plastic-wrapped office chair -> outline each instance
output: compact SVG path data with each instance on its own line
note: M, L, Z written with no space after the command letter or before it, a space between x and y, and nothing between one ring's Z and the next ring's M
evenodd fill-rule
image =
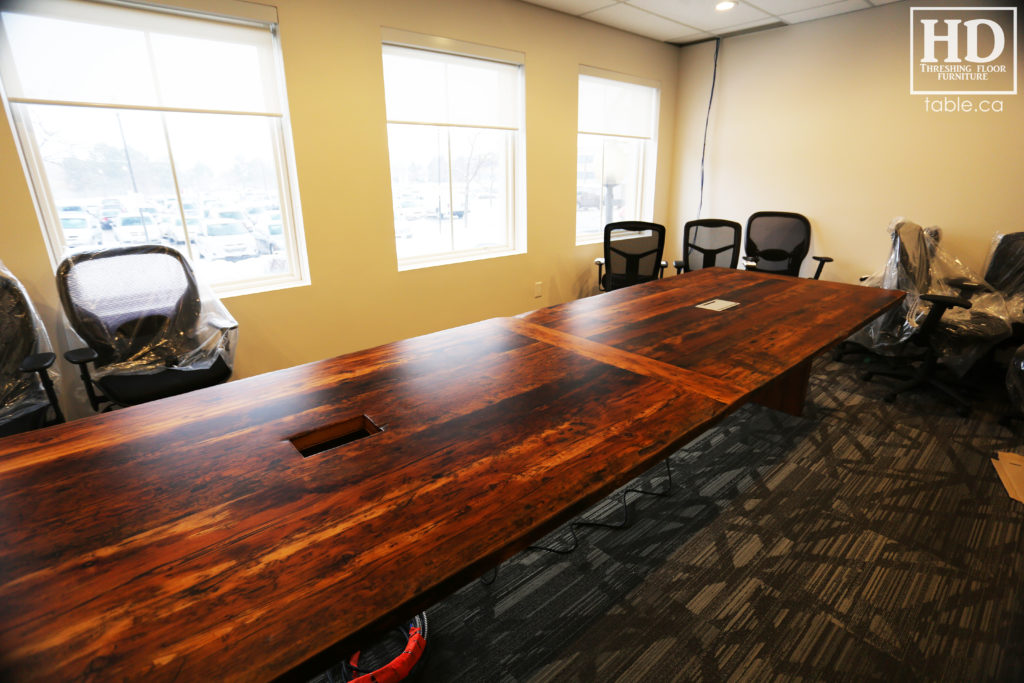
M745 269L756 271L798 276L802 264L809 251L811 232L809 220L803 215L797 213L777 211L760 211L751 215L748 220L744 248ZM832 262L833 258L821 256L812 256L818 263L813 279L819 279L825 263Z
M625 221L607 224L604 230L604 258L595 259L595 263L598 267L599 288L608 291L636 284L655 280L661 277L667 264L663 259L665 235L665 227L659 224L640 221ZM641 235L645 232L650 232L650 235ZM607 273L602 272L607 266Z
M1024 231L1005 234L999 234L994 237L984 272L985 281L1004 296L1012 325L1014 339L1024 340Z
M0 263L0 376L0 436L10 435L65 421L48 371L55 359L45 330L21 283ZM48 414L53 410L53 418Z
M683 259L673 261L677 274L715 266L733 268L738 267L742 226L737 222L724 219L705 218L689 221L684 225Z
M890 225L893 247L884 271L867 279L865 284L903 290L908 293L902 308L887 313L854 335L853 340L874 352L891 357L884 367L871 370L864 375L869 381L875 374L906 380L891 389L885 399L892 402L899 393L926 384L939 389L956 404L962 415L969 411L969 403L951 384L939 378L937 372L940 361L957 376L963 376L979 357L994 344L1009 335L1010 329L1001 294L985 291L964 265L938 247L938 231L926 231L916 224L898 218Z
M65 358L79 367L92 408L133 405L217 384L228 379L231 373L238 326L217 298L199 284L189 264L178 251L161 245L143 245L72 254L57 269L57 286L68 324L86 347L66 352ZM87 367L90 362L95 366L92 374Z

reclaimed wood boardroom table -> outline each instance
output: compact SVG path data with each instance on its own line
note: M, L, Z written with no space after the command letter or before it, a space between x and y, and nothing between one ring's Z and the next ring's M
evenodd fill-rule
M339 653L437 601L567 521L604 495L651 467L749 400L799 413L811 359L899 301L899 292L723 269L707 269L524 314L467 325L0 440L0 680L251 680L300 677L328 666ZM723 312L695 307L712 298L739 303Z

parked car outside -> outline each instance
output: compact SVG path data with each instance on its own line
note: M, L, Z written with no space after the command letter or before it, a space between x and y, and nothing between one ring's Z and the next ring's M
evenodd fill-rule
M206 211L206 220L212 222L240 222L246 229L251 231L254 227L253 222L247 214L241 210L235 209L220 208Z
M185 232L182 228L182 221L180 216L176 216L173 220L163 222L160 227L161 229L161 236L164 240L174 244L183 244ZM188 232L191 243L196 244L196 237L202 230L202 223L198 218L188 215L186 216Z
M102 246L103 239L102 232L97 221L91 216L83 212L69 212L60 213L60 221L63 233L65 245L70 249L78 249L90 246Z
M121 244L139 244L158 241L159 236L158 231L150 219L139 215L121 215L114 227L114 232L117 242Z
M277 220L265 223L258 223L253 233L260 254L271 254L281 252L285 249L284 240L283 225L278 214Z
M243 223L239 221L207 222L197 237L197 244L201 258L218 259L237 259L254 257L258 255L258 250L256 240Z
M117 208L108 207L102 209L100 215L100 224L102 229L107 230L112 230L117 223L121 215L121 210Z

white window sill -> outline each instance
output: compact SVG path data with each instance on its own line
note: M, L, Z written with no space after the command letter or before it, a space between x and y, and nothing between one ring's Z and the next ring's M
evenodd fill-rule
M527 253L525 249L482 250L476 251L440 254L407 259L398 261L397 268L399 272L432 267L448 265L465 262L496 258Z

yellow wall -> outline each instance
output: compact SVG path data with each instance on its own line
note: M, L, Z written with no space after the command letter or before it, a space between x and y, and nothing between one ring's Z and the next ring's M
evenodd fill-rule
M668 223L677 76L677 48L514 0L281 0L278 13L312 286L227 298L225 303L240 324L235 379L494 316L514 314L589 294L597 284L593 259L600 254L600 246L575 247L576 121L578 66L584 64L656 80L662 86L655 220ZM525 52L528 254L397 273L390 188L381 59L381 27L389 27ZM0 239L0 257L26 284L52 332L59 307L41 233L7 120L0 123L0 204L4 209L4 227ZM535 281L544 282L544 297L533 298ZM76 379L71 366L64 365L66 384Z
M700 153L714 45L705 43L680 49L514 0L280 0L278 9L312 286L225 299L241 327L235 378L243 377L494 316L514 314L594 292L599 246L574 247L577 77L580 63L655 80L662 85L655 219L669 226L666 259L680 254L680 223L697 215ZM1024 200L1018 187L1024 172L1024 132L1020 97L1005 97L1005 111L998 114L926 113L922 97L908 95L908 2L873 9L723 40L709 139L703 215L743 220L754 211L768 208L798 211L811 217L814 233L813 252L835 256L824 277L851 282L881 266L889 247L884 227L896 214L945 228L945 246L977 270L996 231L1024 230ZM380 50L382 26L520 51L526 55L527 254L403 272L396 270ZM9 125L0 121L0 204L4 209L0 257L26 284L52 332L56 327L58 306L42 236ZM533 282L544 282L544 297L533 298ZM65 366L65 385L76 384L72 368Z
M995 232L1024 230L1024 112L1020 96L1005 96L1003 113L926 113L923 97L908 94L909 8L927 2L898 3L846 15L725 39L720 47L719 70L709 136L703 216L731 218L743 222L755 210L773 209L797 211L811 218L814 240L812 252L837 258L825 269L824 278L851 282L883 265L889 244L885 229L891 218L902 215L924 225L942 226L944 246L973 269L980 270ZM713 44L705 43L680 49L679 127L676 139L677 180L674 201L680 222L696 217L701 143L712 67Z

